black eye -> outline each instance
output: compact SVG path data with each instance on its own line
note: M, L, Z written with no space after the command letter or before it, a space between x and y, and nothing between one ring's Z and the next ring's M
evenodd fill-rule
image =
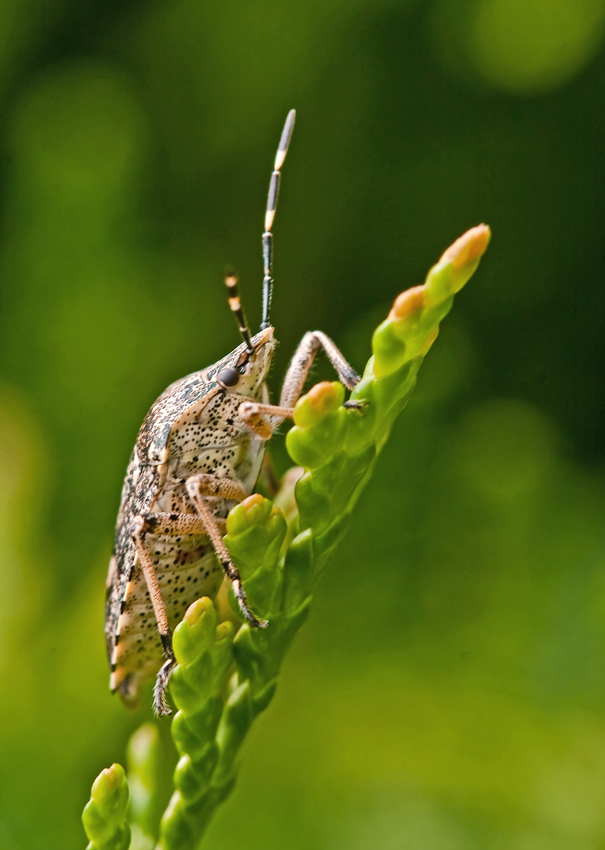
M218 383L226 387L233 387L238 384L240 376L236 370L232 368L226 368L220 370L217 376Z

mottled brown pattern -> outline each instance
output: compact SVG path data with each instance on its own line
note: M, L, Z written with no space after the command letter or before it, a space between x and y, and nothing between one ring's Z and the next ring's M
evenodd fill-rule
M143 422L128 466L116 528L114 552L110 563L106 612L106 636L108 656L112 668L111 685L127 701L135 701L140 683L155 674L160 667L163 652L149 595L132 539L132 524L135 517L154 511L195 513L185 490L185 480L195 473L207 473L239 481L248 495L254 488L264 453L264 442L248 430L238 417L238 406L245 400L267 400L265 381L274 347L273 329L269 329L254 336L255 359L247 374L242 376L234 391L220 386L215 377L221 369L239 367L246 354L243 344L210 368L190 375L170 385L153 405ZM175 626L190 603L202 595L215 596L224 574L206 535L169 536L149 533L146 538L153 561L171 627ZM213 496L207 500L215 516L224 518L235 502Z

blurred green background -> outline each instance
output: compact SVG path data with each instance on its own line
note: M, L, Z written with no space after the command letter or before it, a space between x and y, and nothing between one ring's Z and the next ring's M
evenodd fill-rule
M0 0L0 365L0 670L0 846L5 850L69 850L85 846L79 816L97 772L122 756L126 737L150 712L130 716L108 692L102 628L104 580L123 475L139 424L152 401L172 380L215 361L239 341L220 278L226 262L238 265L248 316L258 325L262 276L260 238L270 168L282 123L290 107L299 110L276 223L274 321L281 344L270 382L275 393L295 345L306 329L329 332L359 369L368 357L370 333L399 291L420 282L448 244L480 220L491 224L495 239L477 275L460 297L424 367L416 397L397 426L358 509L350 536L317 594L312 617L289 658L277 697L250 736L239 785L206 836L208 850L308 850L597 850L605 847L605 604L603 327L605 64L605 0L220 0L88 0ZM278 438L274 453L282 470L287 462Z

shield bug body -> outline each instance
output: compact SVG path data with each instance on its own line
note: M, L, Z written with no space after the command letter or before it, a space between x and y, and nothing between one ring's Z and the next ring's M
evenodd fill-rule
M172 383L156 401L143 422L127 471L117 523L114 550L109 566L105 632L111 672L110 685L127 703L136 704L140 684L157 673L153 704L158 715L171 713L163 694L175 663L171 643L171 630L190 604L200 596L215 597L224 578L230 581L242 613L253 628L266 627L249 608L238 572L224 543L225 519L231 507L252 493L261 470L266 442L284 419L291 416L316 353L323 347L343 384L350 390L360 380L331 340L318 330L305 334L288 368L278 407L270 404L265 382L276 342L269 318L272 284L272 227L279 191L280 171L288 149L295 117L292 109L284 126L270 182L263 237L264 278L262 331L251 337L241 306L234 274L226 277L230 306L237 318L243 342L217 364Z

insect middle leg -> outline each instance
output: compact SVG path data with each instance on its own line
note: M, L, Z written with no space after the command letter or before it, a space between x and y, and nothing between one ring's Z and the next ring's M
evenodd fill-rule
M257 618L250 609L245 592L243 588L240 574L233 562L226 546L216 518L212 513L205 497L207 495L242 501L247 495L241 486L232 480L216 476L199 474L189 477L186 482L187 492L200 517L203 521L211 541L225 573L231 582L233 591L243 615L253 628L263 628L267 626L267 622Z
M208 535L216 549L215 537L219 538L231 567L231 572L239 580L239 573L231 561L222 537L226 530L224 519L214 517L204 501L207 510L207 516L203 517L198 510L197 514L157 512L136 517L133 526L133 538L152 604L163 648L167 659L157 674L154 690L154 709L159 716L171 713L165 698L165 690L176 663L172 648L172 637L165 606L160 589L153 561L146 543L146 537L149 533L172 536L185 535ZM242 487L236 482L210 475L198 475L193 477L198 488L203 488L208 495L240 501L247 495ZM216 551L225 569L223 552ZM239 584L240 594L246 602L240 579ZM252 616L255 624L259 622Z

